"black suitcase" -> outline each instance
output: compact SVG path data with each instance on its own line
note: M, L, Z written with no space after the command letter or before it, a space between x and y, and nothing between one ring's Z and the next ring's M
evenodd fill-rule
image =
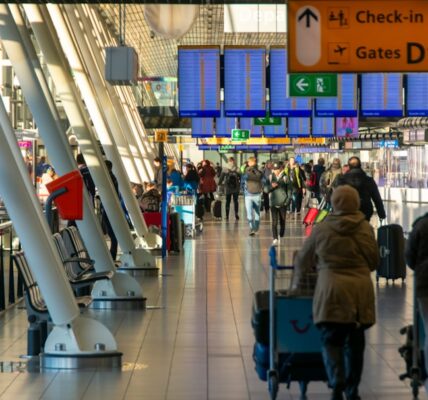
M212 204L212 214L215 219L221 219L222 217L222 204L221 200L215 200Z
M254 334L256 341L262 345L269 345L269 291L257 291L254 295L252 310L252 317L251 322Z
M378 230L378 242L380 257L380 264L377 270L377 274L376 278L378 282L380 277L393 280L394 281L401 278L403 282L406 277L405 246L404 235L402 226L395 224L381 226Z
M171 242L170 247L170 251L175 252L181 252L182 250L182 226L181 222L180 215L179 213L171 213L170 216L170 240Z

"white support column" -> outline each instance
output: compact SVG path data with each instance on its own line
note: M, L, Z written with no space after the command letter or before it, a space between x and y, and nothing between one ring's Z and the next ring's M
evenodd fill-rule
M130 156L126 149L126 143L120 142L116 142L112 135L103 118L101 111L108 109L110 113L114 112L111 105L105 97L96 96L96 83L99 83L99 79L89 79L85 72L85 68L77 51L76 46L58 5L48 4L46 7L49 12L52 22L58 34L59 41L73 71L78 86L93 121L100 140L107 155L113 163L120 187L121 192L132 218L135 227L139 236L137 240L143 247L154 248L159 246L159 236L149 234L147 227L141 213L137 200L133 194L125 167L122 162L123 158L129 158ZM79 29L77 29L80 34L75 38L78 44L79 49L79 53L85 54L89 52ZM96 68L92 63L87 69ZM99 106L95 99L96 97L100 102Z
M83 103L76 91L73 79L63 57L61 59L61 50L48 16L44 19L37 4L25 4L24 9L43 54L50 74L55 83L55 87L74 132L78 138L80 147L100 195L122 250L125 254L132 254L135 250L135 246L119 200L104 163L103 158L90 123L84 109ZM99 294L106 293L110 300L117 299L123 300L131 297L134 299L143 298L142 288L132 276L119 276L116 272L111 280L101 281L96 282L92 293L94 298L106 299Z
M81 317L74 296L53 242L52 236L37 199L16 140L15 134L2 101L0 99L0 192L21 242L31 270L43 296L54 326L46 341L44 351L44 359L51 357L56 360L91 356L96 359L100 357L105 360L107 354L116 360L115 365L119 366L121 354L117 352L117 344L111 332L100 322L87 318ZM6 6L0 5L0 15L4 16L3 11ZM4 18L0 25L5 23Z
M28 104L36 121L48 152L59 174L63 175L77 168L72 153L65 135L50 108L51 103L47 100L28 55L23 46L19 32L7 5L1 4L0 9L0 16L3 20L0 24L0 35L5 49L12 63ZM114 266L88 194L84 189L84 220L77 222L84 240L96 262L99 271L112 270Z

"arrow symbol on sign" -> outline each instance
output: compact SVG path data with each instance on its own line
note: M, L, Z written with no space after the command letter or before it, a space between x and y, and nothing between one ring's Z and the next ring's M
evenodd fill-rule
M311 26L311 18L312 18L316 21L318 21L318 19L317 15L312 12L308 7L304 12L302 12L298 18L299 23L303 18L306 18L306 28L310 28Z
M296 84L296 85L299 90L303 92L308 86L309 85L308 82L306 82L304 78L301 78Z

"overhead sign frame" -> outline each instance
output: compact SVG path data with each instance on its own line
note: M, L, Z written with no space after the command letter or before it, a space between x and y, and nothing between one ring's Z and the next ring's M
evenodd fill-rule
M338 0L288 0L288 47L289 51L288 64L289 72L309 73L316 72L428 72L428 36L426 32L428 21L428 2L423 0Z

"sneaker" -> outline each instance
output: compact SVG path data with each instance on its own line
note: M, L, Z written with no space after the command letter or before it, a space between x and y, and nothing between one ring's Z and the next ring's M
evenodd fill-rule
M255 236L255 233L252 229L249 234L249 236L252 236L250 237Z
M274 247L278 246L279 242L278 239L274 239L272 243L272 246L276 246Z
M260 233L258 232L260 231L256 230L252 232L255 234L253 235L257 235Z

